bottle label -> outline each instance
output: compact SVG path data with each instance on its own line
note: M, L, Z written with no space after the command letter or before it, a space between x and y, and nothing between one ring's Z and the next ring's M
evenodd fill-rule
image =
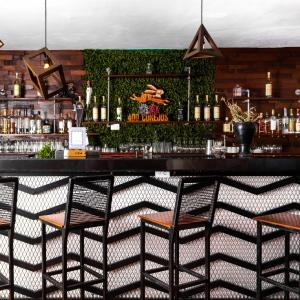
M96 122L98 121L99 117L98 112L98 108L96 107L94 107L92 113L93 117L93 121Z
M272 84L271 83L267 83L265 87L265 96L268 97L272 97Z
M277 126L276 118L275 120L271 119L270 123L270 127L271 131L275 131Z
M116 111L117 113L117 121L122 121L122 107L117 107Z
M59 123L59 127L58 125L59 129L59 133L64 133L65 129L65 124L64 120L60 120Z
M291 132L295 132L295 123L293 119L290 119L288 125L288 132L293 133Z
M219 120L220 118L220 107L218 106L214 106L214 112L213 110L214 120Z
M231 130L230 129L231 125L230 127L230 123L224 123L223 126L223 132L226 133L230 133Z
M201 110L200 106L196 106L194 112L194 117L196 121L200 120Z
M297 121L296 124L296 132L300 132L300 122Z
M21 91L20 86L19 84L14 84L14 86L13 93L14 97L20 97L20 89Z
M209 121L210 119L210 107L204 107L204 119L205 121Z
M104 121L106 120L106 107L101 107L101 120Z

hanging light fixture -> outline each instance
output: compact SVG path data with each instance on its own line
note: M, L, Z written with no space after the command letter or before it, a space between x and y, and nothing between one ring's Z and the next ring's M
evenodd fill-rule
M44 35L45 47L47 50L47 0L45 0L44 10L45 14L44 23ZM44 63L43 67L45 68L43 69L48 69L50 66L50 62L47 56L45 55L43 63Z
M212 57L221 57L223 56L221 52L203 24L203 0L201 0L201 24L187 50L183 59L209 58ZM205 43L207 42L210 46L212 48L205 48Z
M61 92L66 91L67 87L64 74L62 65L57 63L55 58L52 54L47 47L47 0L45 0L45 20L44 27L45 47L37 51L32 52L25 56L24 56L23 60L32 82L35 87L44 98L47 99L56 95ZM42 60L42 66L40 65Z
M0 47L1 49L4 45L4 41L3 43L0 39Z

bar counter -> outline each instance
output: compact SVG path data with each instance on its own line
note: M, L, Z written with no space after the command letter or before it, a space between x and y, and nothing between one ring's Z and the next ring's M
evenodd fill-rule
M256 223L252 219L255 215L267 212L299 208L300 185L297 178L300 168L300 156L282 156L210 158L193 156L188 157L118 158L92 158L81 160L64 160L60 159L46 160L27 158L0 157L0 176L18 176L20 180L16 226L15 255L15 276L17 296L22 299L41 298L41 225L37 219L40 215L58 212L62 210L66 201L68 176L110 173L116 175L112 208L112 219L109 230L108 250L109 278L108 286L111 299L140 299L139 286L139 257L140 247L138 214L174 209L176 190L180 177L189 175L221 175L222 179L211 241L212 266L211 271L212 290L211 299L249 299L255 297L256 284ZM203 231L188 230L182 239L180 249L182 262L201 272L204 262ZM264 231L264 257L272 261L265 267L272 268L280 265L283 255L283 241L282 232ZM162 233L158 239L148 233L150 247L146 249L151 260L149 267L155 265L168 257L167 243ZM98 229L86 232L86 253L93 267L101 257L101 245L98 241L102 231ZM56 268L61 258L61 252L59 238L55 232L49 231L48 259L50 268ZM7 267L6 258L6 236L0 236L0 271ZM70 244L71 258L78 262L78 235L73 233ZM167 299L167 293L147 288L146 295L148 299ZM297 258L297 240L292 238L291 247L292 257ZM170 177L155 176L155 171L170 171ZM276 290L263 285L268 294L275 296ZM195 299L204 299L204 294L200 288ZM72 291L70 297L79 298L79 291ZM52 297L57 298L61 294L53 289ZM7 293L0 293L0 299L6 299ZM87 299L92 298L92 294L87 293ZM162 274L162 279L167 279L166 274Z
M262 175L266 176L281 175L298 175L300 168L300 156L280 155L260 155L241 158L237 157L215 158L200 156L158 156L150 158L99 158L77 159L45 159L5 157L0 157L0 169L1 174L31 175L66 175L71 176L104 173L109 172L116 175L122 174L122 175L135 173L148 174L157 171L170 171L171 175L185 175L189 174L200 175L208 175L210 174L228 176L229 175Z

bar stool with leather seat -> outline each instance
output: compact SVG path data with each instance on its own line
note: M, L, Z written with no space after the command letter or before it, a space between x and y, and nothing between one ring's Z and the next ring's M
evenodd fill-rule
M300 291L299 287L296 288L290 285L290 273L293 273L299 275L299 270L297 270L290 268L290 263L289 259L290 253L290 233L300 233L300 215L296 212L290 211L288 212L284 212L266 215L258 216L253 219L257 221L257 299L263 299L262 290L262 282L266 282L281 289L281 290L285 291L285 299L289 299L289 293L292 292L298 294L300 297ZM262 226L266 226L282 230L284 231L284 240L285 246L284 253L285 251L284 267L269 271L263 272L262 267ZM270 278L271 277L280 274L284 274L284 283L278 281L274 279Z
M169 299L179 299L182 290L203 286L205 289L205 296L207 300L210 298L210 236L215 212L215 208L219 190L220 183L217 177L192 177L181 179L178 186L175 207L174 211L169 211L153 213L140 216L141 222L141 299L145 300L145 287L146 283L153 283L157 285L162 289L169 293ZM203 227L205 231L205 275L200 274L180 264L179 256L180 244L180 237L179 233L184 230L197 228ZM148 227L156 227L168 233L169 251L168 264L161 267L145 270L145 262L147 258L147 254L145 250L145 234ZM186 273L196 279L184 283L180 283L179 276L180 272ZM168 283L166 283L154 276L154 275L164 271L168 271L169 277ZM155 234L152 229L151 234Z
M111 176L94 176L92 177L76 177L69 180L68 198L65 211L58 213L39 217L42 223L42 299L46 300L46 282L49 281L62 292L62 299L66 300L68 291L80 289L81 300L84 300L85 289L101 282L103 285L103 299L107 299L107 236L111 210L112 194L114 178ZM102 274L87 266L84 254L84 245L85 229L99 226L103 227L102 240L103 253L102 270ZM46 225L51 226L61 231L62 235L62 269L53 271L47 271L46 252ZM80 232L80 265L71 267L67 267L67 247L69 232ZM80 269L80 276L79 281L71 280L67 280L67 273L72 272ZM89 273L96 279L85 280L85 272ZM62 274L62 281L60 282L54 278L57 274Z
M12 300L14 299L14 263L13 246L15 229L16 211L17 200L18 186L18 178L10 178L1 178L0 181L0 232L8 231L8 249L9 247L8 255L9 269L7 278L2 274L0 274L0 291L9 289L9 299Z

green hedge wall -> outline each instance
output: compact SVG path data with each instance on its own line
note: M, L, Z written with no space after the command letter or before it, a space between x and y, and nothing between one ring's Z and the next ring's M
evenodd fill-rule
M184 68L190 66L192 71L191 92L191 118L192 120L194 103L196 94L200 94L200 99L204 102L204 97L207 93L211 98L214 91L214 84L215 68L212 60L206 59L183 61L185 50L96 50L88 49L84 51L84 67L87 73L84 79L92 81L93 88L93 92L100 100L102 95L107 96L107 91L106 68L110 67L113 74L137 74L146 72L147 63L151 63L153 67L153 73L180 73L185 74ZM110 106L111 110L110 117L111 120L116 120L116 112L117 98L121 97L123 105L123 114L125 119L129 113L138 112L138 103L128 98L134 93L138 95L145 90L147 84L152 84L160 88L164 89L166 99L170 100L170 104L163 110L168 114L170 120L176 120L176 111L179 100L186 109L187 101L187 78L113 78L111 81L111 98ZM99 131L101 137L100 141L96 140L93 142L108 145L114 144L116 140L128 140L132 139L132 135L138 136L137 139L142 139L155 136L159 139L164 138L173 140L184 132L197 133L202 138L213 129L211 124L191 124L188 126L181 124L174 126L170 124L123 124L120 132L110 132L105 125L101 124L96 125L92 124L91 130ZM161 131L165 132L164 134L156 133Z

